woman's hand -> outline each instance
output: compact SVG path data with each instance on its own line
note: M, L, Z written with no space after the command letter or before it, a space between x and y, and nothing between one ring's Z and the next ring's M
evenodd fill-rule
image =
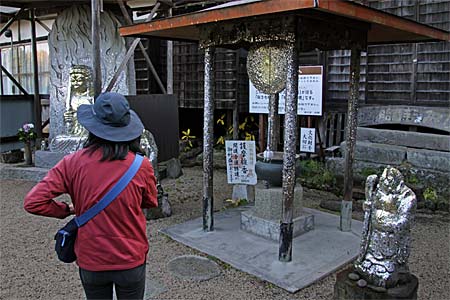
M74 207L72 203L71 203L69 204L68 205L69 213L71 214L75 214Z

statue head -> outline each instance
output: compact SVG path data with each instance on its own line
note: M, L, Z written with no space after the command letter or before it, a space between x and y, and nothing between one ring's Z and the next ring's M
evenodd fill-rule
M391 167L386 167L388 168L385 168L379 181L379 186L378 186L381 191L387 194L394 194L399 193L404 184L404 180L403 176L400 172L400 171L395 168Z
M71 67L69 72L70 78L70 89L69 93L73 95L80 95L93 96L92 79L92 72L91 68L85 65L75 65Z

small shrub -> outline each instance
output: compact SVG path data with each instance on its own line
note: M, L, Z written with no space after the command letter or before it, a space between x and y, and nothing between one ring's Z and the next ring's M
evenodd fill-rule
M300 162L300 182L307 187L316 189L331 190L336 190L336 179L333 173L326 169L323 163L318 161L312 160L304 160Z
M378 170L374 169L375 168L366 167L361 170L361 174L363 177L367 177L374 174L378 174Z
M429 187L425 189L423 193L423 198L424 196L425 201L429 201L436 202L438 200L438 196L436 190L434 188L430 187Z
M419 180L417 176L415 176L417 175L411 172L408 172L407 176L405 176L406 178L405 177L405 182L410 185L417 185L419 182Z

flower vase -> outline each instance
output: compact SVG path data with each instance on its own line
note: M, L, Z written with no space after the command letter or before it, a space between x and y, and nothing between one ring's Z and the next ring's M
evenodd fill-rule
M28 165L32 165L32 157L31 142L27 141L29 142L25 142L24 147L24 154L25 164Z

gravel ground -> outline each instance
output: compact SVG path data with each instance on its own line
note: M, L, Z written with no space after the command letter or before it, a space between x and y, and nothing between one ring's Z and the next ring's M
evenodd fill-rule
M0 299L84 299L76 265L59 263L53 251L53 235L66 221L29 215L22 208L23 196L34 186L33 182L13 180L0 181L0 280L1 284ZM163 179L163 186L169 194L174 213L172 217L148 222L148 231L150 250L147 265L148 275L153 279L167 287L167 291L159 295L157 299L332 299L335 275L331 275L300 291L295 294L291 294L269 283L220 263L221 275L208 281L196 282L178 279L170 274L167 267L168 262L177 256L190 254L203 255L194 250L176 242L159 233L157 230L201 216L202 207L202 169L198 167L184 168L184 175L178 179ZM427 300L450 299L449 214L428 215L418 213L413 231L413 248L410 260L411 271L419 278L419 292L418 299ZM224 200L231 196L231 188L227 185L224 170L214 170L215 210L223 209ZM305 189L304 197L306 206L317 207L321 199L334 197L328 193Z

